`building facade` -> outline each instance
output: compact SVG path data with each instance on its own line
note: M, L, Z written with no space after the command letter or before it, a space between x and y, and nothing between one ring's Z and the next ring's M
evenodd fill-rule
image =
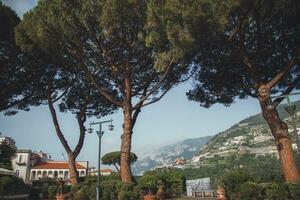
M40 151L36 152L32 152L31 150L21 149L17 149L16 152L15 156L12 159L12 164L13 170L15 173L15 175L23 179L25 183L29 183L30 181L30 171L32 167L41 162L45 162L49 161L50 157L49 155L44 153Z
M51 161L49 154L46 154L40 151L36 152L32 152L31 150L24 150L18 149L15 155L12 159L12 164L13 170L16 176L22 178L26 184L28 184L35 180L39 180L43 178L64 178L62 179L67 180L70 178L68 166L68 163L64 161ZM81 177L87 175L88 170L88 161L78 162L76 164L78 174Z
M113 173L115 172L111 169L101 169L100 172L101 175L104 176L108 176L112 174ZM98 170L93 170L89 172L89 175L94 176L98 176Z
M30 171L30 181L41 180L39 179L48 178L55 178L53 179L61 178L67 181L70 177L68 162L58 161L49 161L47 162L41 162L33 166ZM82 177L87 176L88 170L88 163L87 161L84 161L80 162L76 162L76 166L77 172L79 177Z

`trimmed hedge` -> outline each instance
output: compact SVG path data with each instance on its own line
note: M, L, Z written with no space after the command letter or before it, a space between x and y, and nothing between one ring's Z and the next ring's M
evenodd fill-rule
M125 200L135 200L139 199L140 195L140 193L138 187L134 184L123 184L121 181L120 175L118 174L111 174L113 175L102 177L101 178L100 192L101 198L103 200L110 200L114 199ZM96 195L97 177L95 176L91 176L89 177L85 177L85 179L76 186L72 188L72 190L71 194L73 199L76 200L89 199L91 200L96 199Z
M119 200L136 200L143 199L143 196L148 193L148 190L151 189L153 193L157 193L158 187L163 187L165 191L166 197L176 197L180 196L184 193L185 189L185 179L183 175L180 171L176 170L166 170L162 171L154 171L146 173L146 174L138 179L138 183L125 184L121 182L120 174L114 174L110 176L101 177L101 199L106 200L118 199ZM72 188L72 198L75 200L89 199L92 200L96 198L97 177L87 177L76 186Z
M254 180L245 170L235 170L237 171L230 172L226 174L221 178L221 182L224 186L226 191L227 199L230 200L253 200L251 199L258 200L300 200L300 184L295 184L279 182L257 183Z
M141 189L143 193L148 193L149 189L151 192L155 194L160 186L161 187L163 188L165 192L165 196L168 198L178 197L182 195L185 191L186 187L185 186L185 177L182 172L182 171L170 169L166 169L164 170L160 170L152 171L145 173L145 175L140 178L138 182L138 185Z
M22 179L14 176L1 176L0 181L0 195L7 195L20 194L24 194L28 193L28 189L26 185L25 184Z

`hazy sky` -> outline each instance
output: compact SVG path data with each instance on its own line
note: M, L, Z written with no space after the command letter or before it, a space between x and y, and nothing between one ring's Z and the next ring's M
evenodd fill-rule
M250 115L260 112L259 103L254 99L249 99L237 102L230 107L226 107L222 105L216 105L208 109L202 108L195 102L188 101L186 97L185 92L191 87L191 83L186 83L170 91L161 101L143 109L139 117L134 130L132 147L139 157L144 152L165 144L171 143L182 139L213 135L228 128L239 121ZM18 147L35 150L41 150L51 154L54 159L61 159L61 153L65 152L55 133L50 114L47 106L42 106L37 108L33 108L28 112L20 112L14 116L8 116L0 115L0 131L4 135L14 138ZM115 150L119 150L120 144L120 138L122 131L122 114L120 111L115 114L100 120L114 119L115 131L109 132L105 126L105 133L103 140L103 153ZM77 160L88 160L94 165L96 164L98 139L95 132L92 134L88 134L85 141L82 151ZM69 114L59 114L59 117L63 132L72 145L78 140L78 127L74 117ZM2 0L3 3L10 6L21 16L28 10L37 4L35 0Z

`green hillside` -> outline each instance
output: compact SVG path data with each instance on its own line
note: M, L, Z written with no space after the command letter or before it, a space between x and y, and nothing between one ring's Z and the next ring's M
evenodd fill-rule
M261 113L258 114L254 115L247 118L241 121L240 120L240 124L247 123L250 125L259 125L264 124L266 123ZM284 109L285 106L288 106L285 104L280 104L277 109L282 120L288 117L288 115L286 111ZM292 103L295 105L296 105L296 112L299 112L300 110L300 100Z
M229 153L240 152L241 148L249 150L249 151L254 150L254 151L263 154L265 150L275 154L276 150L275 143L268 126L263 118L261 113L254 115L249 117L243 120L226 130L215 135L211 140L204 148L200 150L199 155L204 155L203 158L211 157L215 155L225 155L227 151ZM286 120L288 117L288 115L284 108L287 104L283 104L277 107L280 116L282 120ZM297 114L300 110L300 101L293 103L297 106L296 109ZM298 116L298 125L300 125L300 119ZM288 119L287 124L291 125Z

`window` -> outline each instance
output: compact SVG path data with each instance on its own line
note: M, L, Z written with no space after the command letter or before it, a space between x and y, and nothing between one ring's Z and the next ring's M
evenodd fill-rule
M47 178L47 172L45 171L43 171L42 177L45 178Z
M81 170L80 175L82 178L85 174L85 172L83 171L82 172Z
M54 171L54 178L58 178L58 171Z
M23 156L21 154L19 157L19 163L23 162L22 161Z
M53 174L52 171L49 171L48 173L48 177L53 178L52 175Z
M65 180L68 179L68 171L65 171L64 174L64 178Z
M32 180L35 180L36 176L36 172L34 171L32 171Z
M19 177L19 170L16 170L15 173L16 176Z

